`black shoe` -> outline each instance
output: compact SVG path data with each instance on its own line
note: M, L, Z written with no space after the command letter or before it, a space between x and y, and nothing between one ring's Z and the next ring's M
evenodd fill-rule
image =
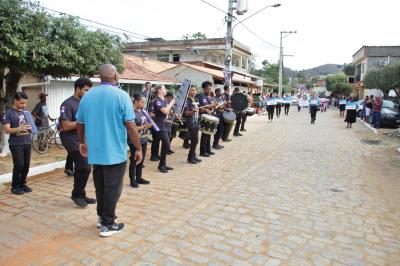
M168 166L166 166L164 167L168 170L173 170L173 168Z
M174 151L170 149L168 152L171 154L176 153Z
M12 193L16 195L21 195L25 193L21 188L17 187L16 188L12 188L11 190L11 194Z
M248 131L245 129L240 129L240 131L244 132Z
M242 134L238 133L234 133L233 136L244 136Z
M77 206L82 207L82 208L87 207L88 204L84 198L80 198L72 197L71 198Z
M118 233L122 231L124 227L124 224L122 223L115 223L111 225L103 225L101 226L99 235L102 237L107 237L111 236L116 233Z
M210 151L206 152L210 155L215 155L215 152Z
M195 158L193 159L199 163L203 161L197 157L193 157Z
M85 200L87 204L96 204L97 203L96 199L85 197L84 200Z
M207 153L200 153L200 156L203 157L209 157L211 156Z
M189 159L187 159L187 162L190 164L197 164L197 161L193 158Z
M188 149L190 148L190 144L183 144L183 148Z
M169 151L168 150L167 155L170 155L174 152Z
M137 183L140 184L144 184L145 185L150 184L150 181L148 181L140 177L137 177L136 180Z
M25 193L29 193L32 192L32 189L28 186L25 184L21 186L21 188Z
M151 156L150 159L150 161L159 161L159 158L155 156Z
M132 178L130 180L130 186L133 188L138 188L139 186L136 180Z
M67 169L63 172L68 176L73 176L74 175L74 171L70 169Z
M223 139L224 142L231 142L233 140L229 139Z
M160 166L157 168L161 171L160 172L164 173L168 173L168 171L165 166Z
M225 147L219 144L214 144L212 147L217 150L224 148Z

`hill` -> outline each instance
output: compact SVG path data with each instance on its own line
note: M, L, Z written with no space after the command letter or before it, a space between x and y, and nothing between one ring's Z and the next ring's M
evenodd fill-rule
M323 76L331 74L335 74L339 72L343 71L343 65L333 64L325 64L320 66L305 70L304 70L306 78L307 77L314 77Z

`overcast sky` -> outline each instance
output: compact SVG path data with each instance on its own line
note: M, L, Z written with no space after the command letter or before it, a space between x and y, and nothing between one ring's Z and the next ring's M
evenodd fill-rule
M279 0L275 1L263 0L249 0L249 13L238 18L243 19L267 5L281 3L281 7L267 9L248 20L244 24L265 41L277 46L269 45L253 35L246 29L239 24L234 30L234 38L239 41L249 46L259 62L265 59L276 62L279 54L279 36L281 30L298 30L297 34L291 35L284 39L284 53L295 55L291 57L286 57L284 62L285 66L298 70L305 69L328 63L342 64L346 62L351 62L353 54L364 45L400 45L400 0L394 0ZM94 1L86 0L40 0L43 6L145 35L153 37L161 37L165 39L180 39L185 33L203 32L209 37L224 37L227 28L224 22L224 14L199 0L98 0ZM222 10L228 10L228 0L206 0Z

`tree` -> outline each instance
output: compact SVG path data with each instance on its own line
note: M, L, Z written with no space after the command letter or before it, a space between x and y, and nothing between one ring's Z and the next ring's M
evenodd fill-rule
M183 41L184 40L188 40L195 39L200 40L207 39L207 38L206 34L199 32L191 34L186 34L182 36Z
M331 75L326 78L326 89L331 92L332 92L333 95L348 95L352 92L352 88L351 85L347 84L346 79L346 75L343 73L339 73L337 74Z
M385 96L387 95L391 89L394 89L399 96L400 92L400 63L395 65L389 65L377 70L368 71L363 80L364 85L368 88L372 89L376 88L377 89L381 89Z
M354 76L355 74L355 66L352 64L344 64L344 67L343 71L346 75L347 76Z
M0 1L0 38L3 42L0 46L0 72L8 67L9 71L4 77L6 81L6 102L10 103L23 73L29 73L41 77L48 75L55 77L68 77L72 75L81 75L92 76L97 73L98 66L105 63L113 63L119 71L123 70L123 62L121 50L121 43L119 38L100 31L89 31L79 23L78 19L67 16L55 17L51 16L35 4L24 0L10 0L8 1Z
M299 84L305 84L307 83L306 74L305 76L305 72L306 71L302 70L298 72L296 76L297 80Z

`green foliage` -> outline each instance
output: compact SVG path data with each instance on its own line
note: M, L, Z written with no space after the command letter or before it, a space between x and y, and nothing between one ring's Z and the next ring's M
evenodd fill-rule
M352 64L345 64L344 67L343 71L346 75L347 76L354 76L355 74L355 66Z
M400 63L395 65L389 65L377 70L368 71L366 75L363 80L364 85L368 88L372 89L376 88L377 89L381 89L386 96L391 89L396 89L400 88Z
M182 36L182 39L185 40L190 40L195 39L200 40L207 39L207 38L206 34L199 32L191 34L186 34Z
M278 84L279 80L279 65L274 63L270 63L267 59L262 62L262 68L251 71L252 74L262 77L265 81L265 83L272 84ZM288 84L289 80L288 74L284 73L283 78L283 84Z
M337 74L328 76L326 79L326 89L331 92L332 92L333 95L348 95L352 92L352 88L351 85L347 84L346 77L347 76L343 73L339 73Z
M301 84L306 84L307 82L306 75L304 70L302 70L298 72L296 76L297 80L298 83Z
M5 76L6 82L6 94L8 99L14 94L23 73L29 73L39 76L50 75L54 77L68 77L72 75L79 75L92 76L97 73L99 65L106 63L113 63L119 71L123 71L123 59L121 51L121 43L119 38L100 31L89 31L79 23L78 19L67 16L55 17L51 16L35 4L25 0L9 0L0 2L0 38L2 42L0 46L0 69L9 68L9 73Z

